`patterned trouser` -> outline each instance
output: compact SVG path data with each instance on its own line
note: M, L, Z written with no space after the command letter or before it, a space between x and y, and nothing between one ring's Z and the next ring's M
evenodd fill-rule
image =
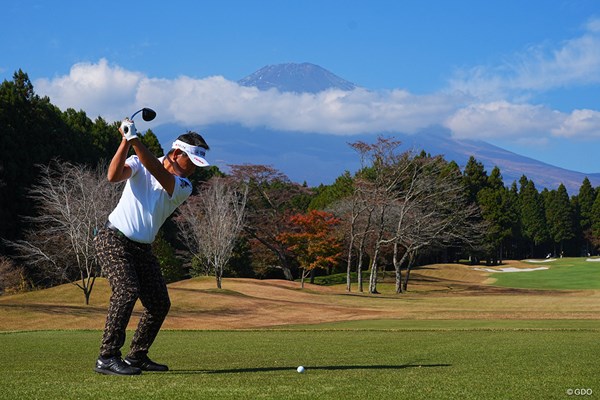
M136 331L132 340L128 357L139 358L147 353L157 335L170 307L170 301L166 285L157 259L151 252L151 245L133 242L120 233L107 229L101 229L95 238L96 250L99 262L103 272L107 278L112 291L100 352L103 357L121 356L121 348L125 341L127 327L136 301L140 299L144 309Z

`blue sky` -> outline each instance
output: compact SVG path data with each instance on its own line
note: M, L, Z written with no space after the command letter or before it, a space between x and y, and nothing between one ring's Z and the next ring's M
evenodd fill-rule
M58 107L84 109L92 119L100 115L112 122L145 105L151 106L159 112L156 124L175 123L191 127L225 122L297 132L321 132L327 135L377 134L398 131L417 134L430 125L443 125L459 138L478 138L541 161L583 172L600 172L597 154L600 147L600 4L597 0L493 1L380 1L325 0L301 1L172 1L168 2L136 1L63 1L57 2L22 0L0 6L0 79L10 79L19 68L28 73L38 94L47 95ZM238 86L235 82L265 65L291 62L310 62L362 87L352 92L329 91L313 95L264 92Z

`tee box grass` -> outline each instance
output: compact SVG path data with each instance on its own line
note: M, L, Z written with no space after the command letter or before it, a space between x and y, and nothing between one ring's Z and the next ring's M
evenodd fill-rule
M170 365L171 371L164 373L144 373L140 376L120 377L99 375L92 372L101 331L48 331L0 333L1 399L302 399L566 399L568 391L578 388L600 392L597 382L600 375L598 329L558 330L501 329L387 330L374 329L344 330L321 330L201 331L162 331L153 347L151 356ZM306 366L305 374L295 372L298 365Z

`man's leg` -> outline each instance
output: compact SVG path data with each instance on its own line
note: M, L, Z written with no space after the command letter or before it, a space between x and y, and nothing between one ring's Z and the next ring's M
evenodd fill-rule
M139 293L139 286L137 274L134 266L130 260L132 256L130 249L132 243L109 230L100 230L96 239L97 255L103 271L106 276L112 291L100 352L102 358L121 357L121 348L125 341L126 329Z
M167 315L171 305L167 289L166 283L162 274L159 263L155 256L151 252L151 245L140 245L136 266L139 282L139 297L144 308L144 310L133 338L127 359L141 360L146 358L149 349L156 337Z

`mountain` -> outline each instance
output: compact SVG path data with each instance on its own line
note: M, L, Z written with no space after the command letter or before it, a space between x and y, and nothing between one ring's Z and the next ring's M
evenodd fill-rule
M306 182L310 186L333 183L344 171L355 172L361 167L358 155L348 144L358 141L372 143L376 140L376 136L369 134L345 136L277 131L266 128L250 128L235 124L212 124L197 129L206 136L211 148L207 159L225 172L230 164L258 164L271 165L283 172L293 181L300 183ZM500 168L504 183L508 186L514 181L518 182L522 174L534 181L537 189L556 189L562 182L571 195L578 193L582 182L586 176L594 187L600 186L600 174L587 174L568 170L522 156L480 140L455 140L447 129L440 127L432 127L412 135L400 133L388 134L401 142L401 149L417 152L424 150L431 155L442 155L448 161L453 160L463 169L471 155L483 164L488 173L496 166ZM157 129L161 143L171 140L185 130L175 125L163 125Z
M260 164L271 165L287 175L293 181L314 186L321 184L330 184L345 171L353 173L360 167L358 155L348 144L359 140L372 144L376 139L375 135L369 134L346 136L327 135L318 132L306 133L276 131L264 127L249 128L233 124L216 124L200 127L181 127L174 125L163 125L155 130L160 133L158 137L164 148L169 148L173 138L189 128L197 130L205 135L211 147L208 160L225 172L230 164ZM386 135L395 137L402 142L402 149L419 152L423 150L432 155L443 155L446 160L456 162L461 168L465 166L470 156L474 156L489 172L496 166L500 168L504 182L507 186L518 180L523 175L534 181L539 191L544 188L556 189L562 182L572 196L577 193L586 176L594 187L600 186L600 174L587 174L550 165L503 149L483 141L453 138L449 129L437 126L409 135L400 132ZM240 85L255 86L261 90L276 89L280 91L305 92L313 93L333 88L352 91L357 86L314 64L303 63L299 64L283 64L267 66L239 81Z
M268 90L272 88L278 89L280 92L315 93L329 89L352 90L357 87L356 85L339 77L319 66L309 63L288 63L282 64L265 66L252 74L238 81L238 84L249 87L256 87L261 90Z
M488 173L496 166L500 168L505 185L510 185L514 181L518 182L523 174L533 181L539 191L544 188L556 189L562 182L570 194L577 194L583 181L587 177L594 187L600 185L600 173L583 173L562 168L511 152L481 140L463 139L456 139L451 136L451 132L447 129L442 127L433 127L412 135L396 135L403 143L403 148L418 151L423 150L433 155L443 155L446 160L454 160L461 168L465 166L470 156L474 156L477 160L483 164Z

